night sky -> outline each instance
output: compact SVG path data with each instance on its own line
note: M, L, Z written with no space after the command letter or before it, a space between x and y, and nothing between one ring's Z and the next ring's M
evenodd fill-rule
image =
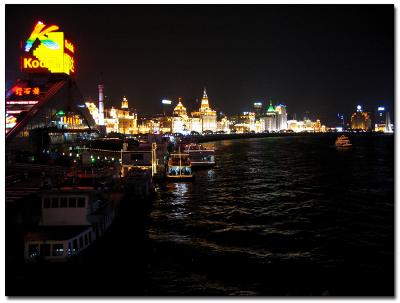
M57 24L75 44L77 56L77 83L84 96L97 99L97 85L102 74L106 94L111 100L107 106L118 105L124 94L128 99L131 107L142 113L152 113L161 112L161 99L182 97L184 104L191 110L198 107L195 99L201 99L203 86L206 86L211 105L214 109L230 114L251 110L253 102L271 100L285 103L288 107L289 119L294 112L299 119L305 111L311 111L326 122L333 121L338 111L349 115L359 103L372 112L378 105L387 106L393 115L394 91L394 5L191 5L6 5L6 72L7 88L20 76L18 63L19 41L27 39L36 22L40 20L46 24Z

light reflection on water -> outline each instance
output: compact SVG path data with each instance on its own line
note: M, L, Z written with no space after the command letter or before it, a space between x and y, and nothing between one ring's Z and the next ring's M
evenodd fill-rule
M292 268L302 271L315 271L319 274L337 269L340 275L355 277L369 285L383 283L375 278L391 270L393 263L386 257L393 254L393 215L394 189L393 183L394 171L393 137L356 137L351 139L354 147L345 154L332 147L336 137L330 136L315 137L267 138L223 141L202 144L208 148L215 148L217 165L212 169L195 171L195 181L169 184L158 192L151 214L150 239L171 243L175 250L188 250L204 262L203 267L217 275L231 267L241 264L241 274L250 279L251 271L272 271L264 264L278 264L276 270L293 276ZM361 271L356 265L361 254L366 258L366 266ZM305 268L293 267L292 262L300 262ZM381 268L382 272L368 272L372 268ZM255 272L254 279L266 279L263 275L259 276ZM330 280L329 276L322 276L321 281ZM343 264L343 260L349 260L346 268ZM243 282L239 274L236 280ZM221 273L219 279L226 279ZM353 251L361 252L354 256ZM374 140L372 146L368 140Z

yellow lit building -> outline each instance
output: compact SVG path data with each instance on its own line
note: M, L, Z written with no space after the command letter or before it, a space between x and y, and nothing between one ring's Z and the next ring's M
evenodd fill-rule
M227 133L229 134L230 132L230 122L226 116L223 116L220 121L217 121L217 131Z
M354 129L358 129L362 130L367 131L371 130L371 119L369 113L367 112L362 111L362 109L360 105L358 105L357 108L356 112L352 114L351 119L351 128Z
M196 118L200 118L202 122L202 128L195 131L201 132L208 131L216 132L217 130L217 118L216 111L211 109L209 105L209 102L208 97L206 92L206 88L204 88L203 95L201 103L201 105L198 112L192 112L192 117Z
M287 122L287 129L292 131L295 132L326 132L326 126L321 124L321 122L318 118L315 122L308 119L304 120L305 121L289 120Z
M113 107L110 109L105 109L105 116L104 121L106 128L106 133L115 132L126 134L137 134L139 131L137 125L137 114L133 113L134 114L130 114L128 101L126 97L124 97L121 103L121 109L117 109ZM86 102L86 105L97 125L99 122L99 112L97 106L92 102Z
M255 116L255 112L244 112L243 114L239 116L239 121L234 126L236 133L256 132L257 129L261 129L260 121L259 120L256 124Z

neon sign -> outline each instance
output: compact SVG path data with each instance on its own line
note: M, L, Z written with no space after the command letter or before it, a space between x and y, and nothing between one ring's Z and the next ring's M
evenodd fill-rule
M40 88L38 87L32 87L34 88L28 87L17 87L19 86L15 87L15 95L19 96L28 95L37 95L37 97L40 93Z
M75 47L70 41L64 38L64 32L58 31L59 27L55 25L47 26L42 22L38 21L29 37L26 41L24 47L24 53L21 58L21 67L22 71L30 73L59 73L70 74L75 72L75 66L74 53ZM34 43L39 40L38 44Z
M11 115L6 114L6 128L13 128L15 126L17 122L17 118Z

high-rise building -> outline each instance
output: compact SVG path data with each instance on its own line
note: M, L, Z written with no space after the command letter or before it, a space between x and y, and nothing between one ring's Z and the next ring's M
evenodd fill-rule
M275 108L272 104L272 102L270 99L270 104L267 110L266 115L260 118L260 120L263 124L264 122L264 130L269 132L276 131L277 129L277 111L276 113Z
M345 126L344 115L340 113L338 113L337 116L336 120L336 124L335 127L343 130Z
M352 129L368 131L371 130L371 119L369 113L362 110L362 107L358 104L356 112L352 114L351 119L351 127Z
M382 132L389 133L393 132L392 130L392 126L390 120L390 114L386 109L385 107L381 106L379 106L375 112L374 119L374 130L377 132Z
M393 130L390 118L390 113L388 112L386 112L386 116L385 131L387 133L392 133L393 131Z
M263 106L262 102L254 102L253 104L254 112L256 116L257 119L262 113L262 104Z
M287 117L286 106L282 104L278 104L275 108L276 116L277 130L286 130L287 128Z

